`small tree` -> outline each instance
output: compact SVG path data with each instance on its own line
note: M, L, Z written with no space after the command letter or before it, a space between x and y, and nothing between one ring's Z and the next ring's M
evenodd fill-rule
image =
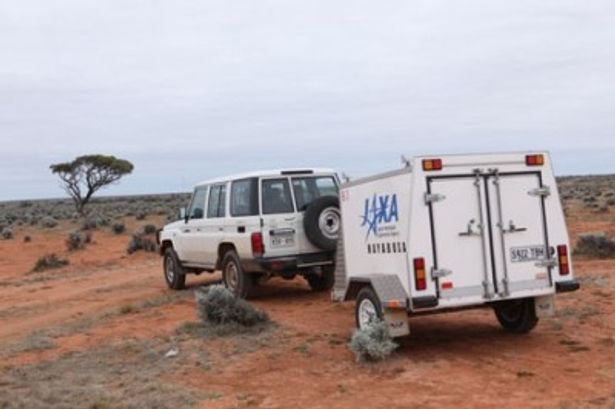
M63 184L64 189L72 199L79 214L84 216L84 208L95 192L104 187L117 182L125 175L131 173L134 167L129 161L117 158L113 156L97 155L83 155L70 162L55 164L50 166L51 171L59 176Z

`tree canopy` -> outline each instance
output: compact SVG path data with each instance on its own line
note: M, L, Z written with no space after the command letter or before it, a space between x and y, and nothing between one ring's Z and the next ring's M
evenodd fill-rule
M69 194L75 204L77 210L82 216L84 213L84 208L95 192L104 187L117 182L124 176L131 173L134 168L133 164L129 161L111 156L95 154L97 155L87 155L81 156L70 162L49 165L52 173L57 174L62 182L64 190Z

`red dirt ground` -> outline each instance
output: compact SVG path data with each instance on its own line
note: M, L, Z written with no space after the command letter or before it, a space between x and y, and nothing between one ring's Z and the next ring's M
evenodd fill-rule
M401 340L401 346L390 360L377 364L357 364L346 345L354 327L352 303L339 304L331 302L328 294L313 294L300 278L292 281L274 280L266 284L253 304L265 310L278 325L267 346L234 354L237 340L226 338L204 340L198 345L210 353L216 363L215 371L192 366L165 374L165 381L200 390L216 391L216 398L203 401L202 408L256 407L261 408L406 408L410 407L433 408L446 407L469 408L533 407L538 408L615 407L615 313L613 275L615 260L584 260L576 258L574 267L584 286L579 292L557 296L557 317L542 320L533 332L522 337L502 332L490 310L476 310L410 319L412 335ZM84 250L70 253L65 250L64 240L70 225L49 230L29 229L17 232L15 239L0 242L0 368L60 359L69 352L82 351L127 338L159 340L172 338L182 322L196 320L195 303L188 290L184 296L171 293L164 285L159 256L150 253L124 254L129 235L117 235L101 230L94 232L94 242ZM52 251L69 258L70 266L42 273L29 273L37 258ZM10 349L21 344L38 331L56 331L52 348L21 352ZM573 236L585 231L615 231L613 219L592 221L572 215L570 229ZM218 274L189 277L190 288L219 280ZM32 243L22 243L25 233L32 236Z

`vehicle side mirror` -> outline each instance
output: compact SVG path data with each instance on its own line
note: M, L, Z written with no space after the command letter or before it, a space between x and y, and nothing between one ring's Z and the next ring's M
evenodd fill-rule
M187 214L186 209L187 208L183 207L179 209L179 218L184 220L187 224L188 219L188 215Z

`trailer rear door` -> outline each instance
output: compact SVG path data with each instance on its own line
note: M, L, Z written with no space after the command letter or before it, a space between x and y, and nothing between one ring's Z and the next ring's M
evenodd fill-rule
M540 172L530 173L494 174L489 177L488 187L490 212L493 216L493 244L498 286L502 295L507 296L519 291L551 289L551 266L548 261L551 257L546 226L546 217L544 205L544 197L549 191L542 186Z
M493 297L494 289L491 268L491 260L488 236L487 213L485 197L485 185L481 176L469 174L450 177L428 178L428 191L425 199L430 208L434 261L432 276L436 281L440 298L465 298L469 301L475 301Z

